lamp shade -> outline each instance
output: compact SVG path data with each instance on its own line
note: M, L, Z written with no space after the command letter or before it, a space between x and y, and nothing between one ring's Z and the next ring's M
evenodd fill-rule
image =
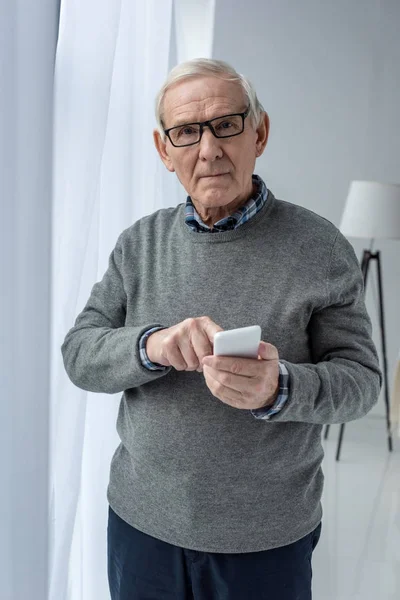
M339 230L347 237L354 237L375 239L380 238L400 239L400 185L383 183L371 181L352 181L349 190Z

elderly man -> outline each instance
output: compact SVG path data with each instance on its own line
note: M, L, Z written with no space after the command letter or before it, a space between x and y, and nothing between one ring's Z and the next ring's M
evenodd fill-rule
M159 129L154 131L155 146L168 171L174 171L188 194L186 203L158 211L139 220L120 234L102 280L94 285L89 299L61 346L66 371L74 384L86 390L111 394L123 392L116 426L121 440L112 460L109 485L108 574L112 600L189 600L309 600L311 596L311 557L321 532L323 480L321 434L322 424L347 422L363 417L379 399L381 375L364 301L362 275L352 247L331 222L300 206L276 198L260 176L253 173L256 159L266 148L270 122L250 82L223 61L197 59L173 68L156 101ZM263 332L257 359L212 356L215 332L258 324Z

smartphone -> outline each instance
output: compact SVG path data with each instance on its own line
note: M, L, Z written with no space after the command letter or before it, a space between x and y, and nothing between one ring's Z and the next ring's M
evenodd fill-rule
M214 336L214 355L219 356L233 356L247 358L258 358L258 352L261 339L261 327L256 325L252 326L217 332Z

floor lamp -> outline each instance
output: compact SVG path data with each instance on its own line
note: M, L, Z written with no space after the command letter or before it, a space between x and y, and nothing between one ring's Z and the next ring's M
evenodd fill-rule
M400 185L394 184L387 184L370 181L352 181L350 187L339 230L347 237L354 237L371 239L371 246L369 250L364 249L361 264L361 268L364 280L364 289L366 289L367 279L370 264L375 262L377 269L379 301L379 317L383 363L382 368L383 376L388 446L390 453L392 449L392 441L390 419L389 392L383 296L381 258L380 251L373 252L373 243L375 239L400 239ZM339 461L345 425L341 423L336 456L336 460ZM327 424L324 438L327 439L330 426Z

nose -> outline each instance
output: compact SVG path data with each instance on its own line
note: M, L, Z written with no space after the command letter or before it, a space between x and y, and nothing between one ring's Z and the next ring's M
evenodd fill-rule
M221 140L215 137L209 127L204 125L202 137L199 143L200 149L199 156L205 160L214 160L217 158L222 157L223 153L221 145Z

